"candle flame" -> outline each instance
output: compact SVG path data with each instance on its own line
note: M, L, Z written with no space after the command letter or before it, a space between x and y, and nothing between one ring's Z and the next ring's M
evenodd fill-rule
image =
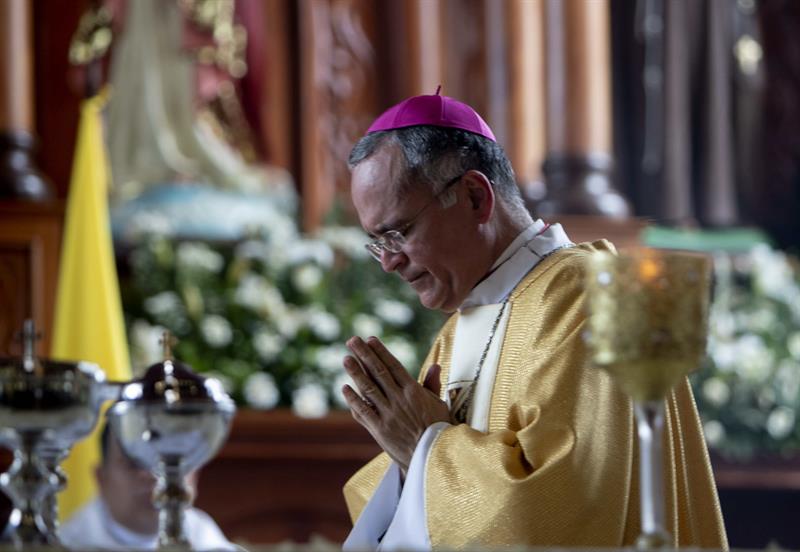
M644 258L639 265L639 275L641 280L645 282L650 282L656 279L661 273L661 268L660 264L656 259L650 258Z

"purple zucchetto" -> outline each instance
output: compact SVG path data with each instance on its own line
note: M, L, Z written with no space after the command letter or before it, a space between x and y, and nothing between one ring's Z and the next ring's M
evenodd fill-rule
M366 133L391 130L420 125L426 125L455 128L474 133L496 142L495 136L490 128L477 112L467 105L452 98L439 94L440 86L435 95L420 95L409 98L388 109L375 120Z

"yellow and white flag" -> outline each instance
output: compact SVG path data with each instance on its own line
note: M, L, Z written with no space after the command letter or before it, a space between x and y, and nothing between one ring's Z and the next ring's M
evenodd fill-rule
M85 100L82 104L66 210L54 320L51 357L61 360L83 360L99 364L110 380L129 380L131 375L118 280L114 259L107 196L110 174L103 137L101 114L104 98L98 96ZM75 446L64 464L68 479L67 489L59 496L60 517L63 521L97 494L93 471L100 458L98 428L103 424L102 419L92 435Z

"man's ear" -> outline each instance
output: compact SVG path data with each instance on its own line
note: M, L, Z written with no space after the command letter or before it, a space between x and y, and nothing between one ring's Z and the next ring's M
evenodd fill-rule
M494 189L489 179L481 171L471 170L466 173L464 177L466 183L469 201L476 217L481 224L485 223L490 219L494 209L495 201Z

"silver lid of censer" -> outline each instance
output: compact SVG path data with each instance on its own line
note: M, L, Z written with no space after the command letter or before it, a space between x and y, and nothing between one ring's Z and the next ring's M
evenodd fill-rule
M13 539L18 545L37 544L57 544L57 515L55 494L66 486L66 478L58 465L74 444L88 435L95 426L103 401L117 398L120 386L106 381L106 375L97 364L82 361L70 362L38 358L35 353L36 332L32 320L27 320L22 331L23 355L19 357L0 357L0 444L14 450L15 459L8 471L0 476L0 485L13 501L15 508L10 521Z

